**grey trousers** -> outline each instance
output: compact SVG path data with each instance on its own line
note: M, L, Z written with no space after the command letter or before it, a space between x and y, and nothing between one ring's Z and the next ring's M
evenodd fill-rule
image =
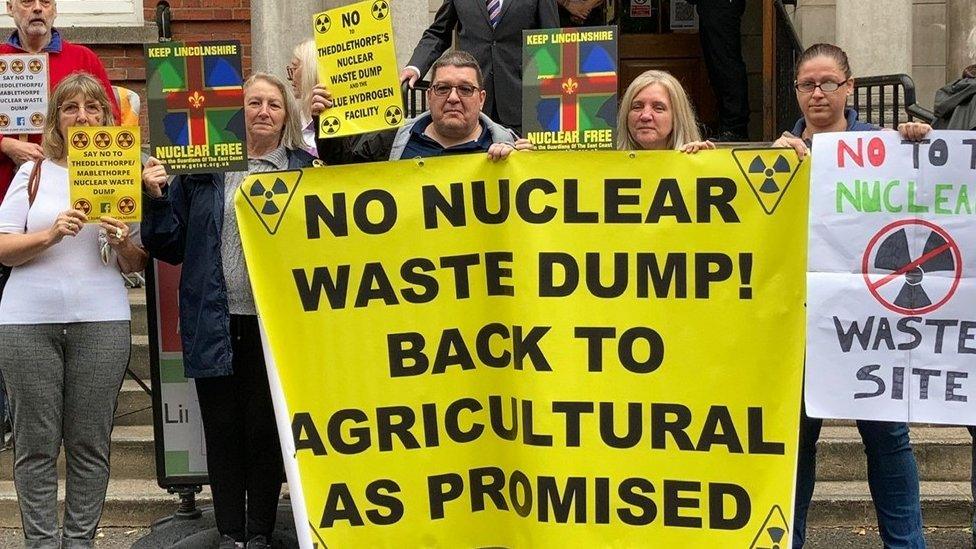
M63 441L66 460L65 505L61 548L90 547L102 512L109 476L110 439L117 399L130 353L130 326L128 321L30 325L0 325L0 368L7 384L14 435L14 478L27 548L58 548L59 544L57 535L58 485L57 459Z

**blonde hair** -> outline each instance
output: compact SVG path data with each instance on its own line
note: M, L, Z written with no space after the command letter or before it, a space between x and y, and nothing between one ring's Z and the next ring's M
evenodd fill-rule
M672 111L672 131L667 140L667 148L677 150L689 142L701 141L701 134L698 127L693 108L683 87L670 73L658 70L648 70L636 77L631 83L623 95L617 117L617 150L637 150L641 148L631 135L628 124L628 113L636 95L648 86L658 84L664 88L670 98Z
M311 120L311 108L312 90L318 83L318 77L317 50L314 39L309 39L297 45L293 51L293 56L298 60L298 64L301 69L301 78L298 83L299 95L297 98L303 120Z
M115 121L113 111L105 90L100 82L88 73L78 72L71 74L60 82L55 88L49 100L42 147L46 157L55 160L62 160L67 156L66 137L60 127L60 110L64 102L78 94L82 94L86 101L91 100L95 101L102 107L102 126L115 126Z
M263 81L277 88L284 101L286 117L278 143L288 149L304 149L305 145L303 137L299 110L295 99L282 79L274 75L263 72L256 72L243 85L245 97L248 89L258 81Z
M972 61L976 63L976 27L975 25L968 37L968 46L969 56Z

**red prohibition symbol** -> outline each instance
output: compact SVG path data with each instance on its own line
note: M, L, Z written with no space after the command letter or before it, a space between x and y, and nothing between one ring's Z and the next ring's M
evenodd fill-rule
M962 259L959 246L944 229L933 223L919 219L907 219L894 222L884 227L869 240L863 256L861 268L864 280L873 297L886 308L901 315L920 315L934 311L949 301L955 292L962 276ZM921 250L913 249L910 242L923 242L924 246Z

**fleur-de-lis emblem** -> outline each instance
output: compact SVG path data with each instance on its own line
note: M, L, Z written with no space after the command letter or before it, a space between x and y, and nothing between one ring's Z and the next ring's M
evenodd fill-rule
M578 82L574 80L570 77L562 84L562 88L565 94L574 94L579 86Z
M195 91L193 95L189 96L188 101L189 99L190 105L194 108L200 108L205 101L205 96L199 93L199 91Z

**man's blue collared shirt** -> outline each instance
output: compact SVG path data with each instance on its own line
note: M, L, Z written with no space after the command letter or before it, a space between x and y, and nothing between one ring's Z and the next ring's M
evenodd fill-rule
M42 51L48 53L60 53L62 49L62 40L59 33L56 29L52 29L51 34L51 39L48 45L43 48ZM8 39L7 43L16 48L22 50L24 49L21 42L17 31L14 31Z
M482 125L482 131L478 139L446 148L424 133L426 129L432 121L431 117L426 119L418 121L410 130L410 136L402 154L401 159L423 158L454 154L459 154L483 151L487 151L492 143L490 132Z

